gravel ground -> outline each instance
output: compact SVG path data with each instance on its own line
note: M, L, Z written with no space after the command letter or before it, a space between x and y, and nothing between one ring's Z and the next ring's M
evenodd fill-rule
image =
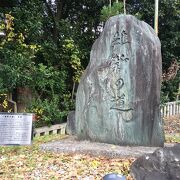
M101 143L86 141L79 141L74 137L71 136L67 138L60 141L50 142L52 143L43 144L40 146L41 150L46 151L51 151L59 153L79 154L87 154L95 156L102 156L114 158L120 158L129 157L127 158L134 157L138 157L146 153L151 153L155 151L155 150L160 147L149 147L137 146L133 147L127 146L121 146L109 144ZM173 146L172 142L171 144L165 144L165 146Z
M133 147L127 146L121 146L109 144L101 143L86 141L80 141L76 140L76 137L70 136L62 140L44 144L41 145L40 148L43 151L51 151L59 153L80 154L87 154L95 156L102 156L114 158L134 157L138 157L146 153L151 153L155 151L155 150L160 147L151 147L137 146ZM165 134L168 135L173 135L180 136L180 116L176 116L174 117L168 118L164 118L164 124ZM165 143L165 146L172 146L175 144L173 143Z

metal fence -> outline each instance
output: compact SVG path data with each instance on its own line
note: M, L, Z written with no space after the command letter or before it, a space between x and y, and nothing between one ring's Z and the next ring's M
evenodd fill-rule
M161 106L161 113L162 117L168 117L178 115L180 115L180 101L173 101L175 102L170 102L166 103Z

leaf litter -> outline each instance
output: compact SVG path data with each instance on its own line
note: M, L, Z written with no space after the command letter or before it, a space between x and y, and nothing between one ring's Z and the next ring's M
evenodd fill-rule
M40 151L39 145L43 143L59 140L65 137L61 135L51 135L35 138L31 146L4 146L0 147L0 180L47 180L59 180L100 180L105 175L109 173L117 173L126 176L126 180L130 180L134 179L130 175L130 165L134 162L135 158L111 158L99 156L100 157L95 157L88 155L77 154L75 155L62 154L58 154L54 152L48 152ZM180 142L180 139L172 139L179 134L179 118L175 118L173 119L165 119L165 128L166 138L167 142Z
M129 170L130 166L135 159L133 158L127 159L129 158L117 158L113 159L105 157L93 157L89 155L84 155L76 154L72 155L64 154L58 154L54 152L46 152L40 151L39 146L42 143L51 141L63 138L63 136L57 135L47 136L47 139L42 137L36 138L31 146L16 146L12 147L4 146L0 147L0 180L8 180L10 179L15 180L24 179L22 180L41 179L45 180L54 179L59 179L88 180L101 179L105 175L109 173L117 173L125 175L128 180L133 179L129 174Z

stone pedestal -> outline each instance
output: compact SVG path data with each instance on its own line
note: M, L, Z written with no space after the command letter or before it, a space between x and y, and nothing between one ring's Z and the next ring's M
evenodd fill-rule
M90 62L80 82L77 93L76 104L75 122L77 135L79 139L88 139L94 141L116 144L123 145L163 146L164 142L164 137L162 123L160 116L160 95L161 63L161 44L153 29L149 25L142 21L137 20L135 17L128 15L119 15L110 18L106 23L104 30L99 38L94 43L91 51Z

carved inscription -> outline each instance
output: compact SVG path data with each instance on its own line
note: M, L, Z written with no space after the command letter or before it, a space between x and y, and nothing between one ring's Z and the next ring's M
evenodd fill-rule
M117 88L117 90L120 90L122 88L124 84L124 80L121 78L117 80L115 84Z
M128 38L128 36L125 30L123 30L121 34L121 44L129 43Z
M128 98L127 89L123 88L127 85L126 84L125 80L121 74L121 71L123 67L123 64L121 63L127 63L130 61L130 57L127 54L127 48L126 46L130 43L128 39L128 35L125 30L120 31L122 32L117 31L114 35L113 38L111 45L111 55L109 58L111 61L111 75L113 78L111 87L111 91L108 92L110 92L111 100L112 104L110 108L111 110L115 110L119 112L122 116L125 121L128 121L132 119L132 112L133 108L129 106ZM125 53L123 50L123 53L121 49L125 49Z
M113 37L111 45L110 55L107 62L106 63L101 65L101 66L98 70L98 75L99 83L102 89L101 94L103 100L107 100L107 98L110 102L110 110L118 111L116 112L121 116L123 120L128 121L132 120L132 113L133 109L130 101L129 92L131 87L130 86L128 77L129 78L130 78L128 74L124 74L129 72L129 68L128 63L130 62L131 58L130 54L129 53L129 47L130 41L128 40L128 36L125 30L120 31L122 32L116 32Z

